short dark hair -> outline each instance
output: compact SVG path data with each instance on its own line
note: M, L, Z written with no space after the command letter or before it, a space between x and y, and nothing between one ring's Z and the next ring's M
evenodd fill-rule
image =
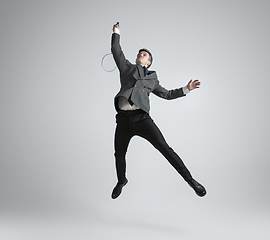
M147 52L149 55L150 56L149 61L151 62L149 66L146 68L148 68L152 65L153 59L151 52L147 49L145 48L143 48L139 50L139 53L143 51Z

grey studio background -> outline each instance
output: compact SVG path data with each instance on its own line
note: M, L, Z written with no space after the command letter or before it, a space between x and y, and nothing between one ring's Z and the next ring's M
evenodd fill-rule
M143 239L267 239L270 220L269 167L269 100L269 41L269 11L270 3L266 1L151 1L47 1L10 1L2 0L0 4L1 36L0 105L1 109L0 194L0 237L7 240L36 239ZM127 174L129 182L119 199L113 200L109 197L116 182L113 144L115 125L115 112L112 100L119 89L119 72L106 73L101 67L101 59L110 49L112 25L120 21L121 44L127 58L134 63L138 48L147 47L153 53L154 59L151 69L156 70L161 84L168 89L178 88L187 84L190 79L200 79L201 88L192 92L184 98L168 101L151 96L151 115L172 147L183 159L195 178L207 188L208 195L200 199L160 154L146 141L136 137L132 139L127 156Z

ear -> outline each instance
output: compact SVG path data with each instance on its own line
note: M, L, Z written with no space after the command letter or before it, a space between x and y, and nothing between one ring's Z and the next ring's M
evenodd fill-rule
M147 64L147 68L151 63L151 61L148 61Z

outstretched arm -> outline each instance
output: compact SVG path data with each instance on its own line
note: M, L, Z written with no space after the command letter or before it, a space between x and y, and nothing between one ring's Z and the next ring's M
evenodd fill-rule
M172 90L168 90L163 87L159 84L157 86L153 91L154 94L162 98L169 100L177 98L184 96L190 92L192 90L199 88L200 84L199 80L192 81L192 78L187 85L187 86L177 89Z
M167 90L167 89L163 87L158 83L154 90L153 89L153 93L157 96L165 99L170 100L185 96L186 93L184 92L183 88L174 89L170 90Z

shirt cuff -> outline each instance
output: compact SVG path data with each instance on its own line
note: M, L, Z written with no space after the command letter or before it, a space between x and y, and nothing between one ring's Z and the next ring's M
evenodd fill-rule
M186 85L184 88L183 86L183 92L185 95L189 93L190 91Z
M120 29L118 28L114 28L114 33L116 33L120 35Z

